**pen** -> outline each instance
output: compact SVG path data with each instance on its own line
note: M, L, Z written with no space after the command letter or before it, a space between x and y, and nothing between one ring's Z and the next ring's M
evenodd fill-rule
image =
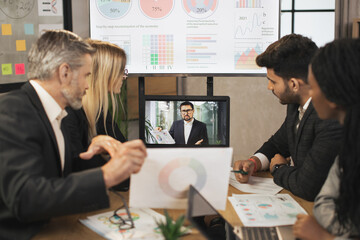
M244 171L241 169L239 170L233 170L230 172L239 173L243 175L248 175L248 172Z

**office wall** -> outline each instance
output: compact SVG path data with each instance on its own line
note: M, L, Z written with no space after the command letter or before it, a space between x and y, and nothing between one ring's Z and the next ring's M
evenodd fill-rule
M231 117L230 122L230 143L234 150L234 159L245 159L260 147L262 143L268 139L280 126L284 119L286 108L278 103L277 99L267 88L267 81L265 77L219 77L214 79L214 95L226 95L230 96L231 106L230 113ZM73 31L83 37L89 37L89 4L88 0L72 0L73 18ZM181 85L179 94L190 95L206 95L206 77L192 77L183 80L178 84ZM139 132L136 129L136 124L129 124L133 129L129 129L129 132Z
M230 97L230 144L234 149L234 160L242 159L246 159L258 149L281 125L285 117L286 111L286 107L280 104L277 98L273 95L271 91L267 90L267 79L264 77L218 77L214 79L214 95L226 95ZM188 95L206 95L206 77L193 77L185 80L182 84L183 94Z

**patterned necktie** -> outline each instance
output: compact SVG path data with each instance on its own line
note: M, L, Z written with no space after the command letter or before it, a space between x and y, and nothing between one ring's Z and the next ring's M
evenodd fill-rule
M300 124L301 120L302 119L305 112L305 109L303 107L299 106L298 111L299 111L297 124L296 125L296 133L298 129Z

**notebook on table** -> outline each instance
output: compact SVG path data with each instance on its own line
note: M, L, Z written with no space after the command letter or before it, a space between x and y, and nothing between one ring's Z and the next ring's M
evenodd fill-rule
M270 227L245 227L233 226L225 219L219 213L201 194L194 186L191 185L188 194L188 199L187 218L191 223L195 227L208 239L221 240L268 240L290 240L295 239L292 233L292 226Z

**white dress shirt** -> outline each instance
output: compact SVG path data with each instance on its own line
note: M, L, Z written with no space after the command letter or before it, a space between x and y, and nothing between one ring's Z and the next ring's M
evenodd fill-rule
M193 125L194 119L193 117L192 120L190 122L186 122L184 119L184 130L185 144L187 144L190 133Z
M34 88L39 97L42 104L55 134L57 142L60 155L61 163L61 167L62 171L64 169L65 159L65 146L63 134L60 127L61 126L61 122L62 120L67 114L66 110L62 109L52 96L40 85L35 81L31 80L30 79L30 83Z

